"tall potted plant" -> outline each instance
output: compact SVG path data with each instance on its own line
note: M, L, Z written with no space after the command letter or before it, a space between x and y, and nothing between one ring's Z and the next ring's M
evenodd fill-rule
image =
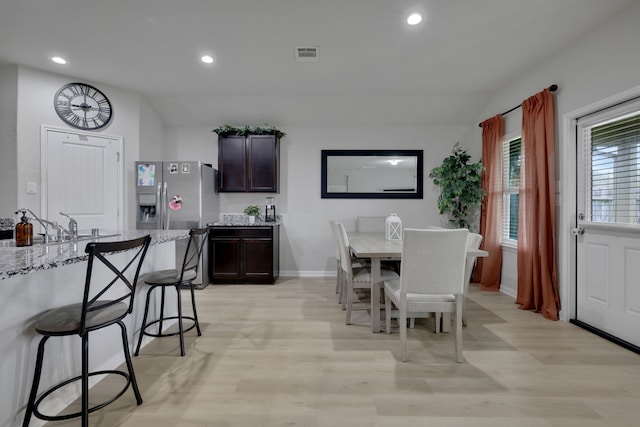
M441 190L438 200L439 213L448 215L451 224L459 228L469 228L469 221L476 208L481 205L484 194L481 185L481 176L483 169L481 161L474 163L469 163L471 156L456 143L453 149L452 154L444 159L441 165L432 169L429 176Z

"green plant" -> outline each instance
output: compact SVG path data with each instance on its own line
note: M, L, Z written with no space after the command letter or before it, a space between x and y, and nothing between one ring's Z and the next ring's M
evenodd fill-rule
M442 188L438 200L438 206L440 214L448 214L450 223L459 228L469 228L469 219L475 208L481 205L485 193L481 187L481 176L483 169L481 161L474 163L469 163L470 155L456 143L453 149L452 154L444 159L442 165L432 169L429 176L438 187Z
M267 124L263 125L266 127L252 127L248 126L242 127L237 127L231 126L227 124L224 124L214 129L212 131L221 136L234 135L238 135L245 136L250 134L255 135L275 135L280 138L285 136L287 134L279 130L274 127Z
M258 206L254 205L249 205L249 206L245 208L244 213L250 216L256 216L260 215L261 211L261 210Z

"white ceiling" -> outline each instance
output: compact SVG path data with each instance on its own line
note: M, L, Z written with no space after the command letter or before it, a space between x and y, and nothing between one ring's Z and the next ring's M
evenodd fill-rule
M0 0L0 63L18 64L141 93L168 126L216 126L220 124L286 125L340 123L346 113L350 123L468 125L476 120L486 102L499 87L584 34L635 0L100 0ZM319 46L319 62L295 62L294 46ZM418 10L426 16L421 25L409 28L404 21L409 12ZM64 66L55 65L47 59L58 54L70 62ZM206 52L215 57L216 63L206 66L198 60Z

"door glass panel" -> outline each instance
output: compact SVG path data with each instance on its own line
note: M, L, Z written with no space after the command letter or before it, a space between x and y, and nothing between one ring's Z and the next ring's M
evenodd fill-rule
M589 203L588 208L590 221L605 223L634 224L640 224L640 110L631 114L583 128L583 137L590 160L587 183L586 195Z

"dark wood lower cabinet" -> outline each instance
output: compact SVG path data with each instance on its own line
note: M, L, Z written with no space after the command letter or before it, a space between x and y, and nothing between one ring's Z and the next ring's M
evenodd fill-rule
M271 226L214 226L210 228L209 239L209 264L211 283L216 284L236 284L240 283L253 284L273 284L279 275L279 225Z

